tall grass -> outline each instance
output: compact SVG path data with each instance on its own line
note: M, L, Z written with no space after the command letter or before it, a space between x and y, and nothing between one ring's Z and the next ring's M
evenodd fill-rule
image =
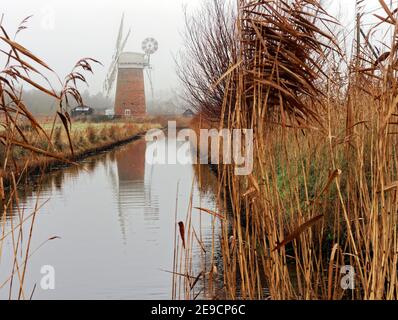
M222 245L224 272L224 290L229 299L398 299L397 263L398 257L397 218L397 120L398 88L396 67L397 11L390 11L384 1L379 0L385 17L380 17L382 25L389 24L393 34L391 49L379 59L367 54L371 45L369 38L360 55L348 61L333 26L337 23L317 1L260 1L240 0L237 7L235 41L236 53L222 77L226 87L222 103L216 107L219 121L217 126L231 129L250 128L255 132L254 171L249 177L235 177L233 166L219 166L220 202L229 205L230 213L222 225ZM342 285L342 266L351 266L355 272L355 286L353 290L345 290ZM208 106L197 104L198 109L204 108L201 121L214 122L214 113L209 117ZM340 62L346 62L346 68L339 68ZM206 89L212 94L212 88Z

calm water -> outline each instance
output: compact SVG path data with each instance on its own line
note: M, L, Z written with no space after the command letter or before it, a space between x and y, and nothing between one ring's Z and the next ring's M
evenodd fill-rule
M146 152L148 146L145 141L141 140L109 153L87 160L78 168L69 168L48 175L40 193L36 191L27 192L21 204L25 216L31 213L36 204L43 205L35 221L31 251L34 251L44 241L56 235L61 238L47 243L29 259L26 279L25 292L28 297L37 283L33 299L171 299L172 276L163 270L173 270L173 252L176 200L177 206L178 221L185 221L192 193L193 207L201 207L214 210L215 206L209 180L206 182L207 190L200 192L193 165L150 165L145 159L152 156ZM212 236L212 218L206 213L201 214L196 210L192 211L195 230L201 229L204 242L211 246ZM2 259L0 263L0 283L4 282L10 273L12 240L9 236L4 244ZM40 281L43 276L40 272L43 265L53 266L55 270L55 290L41 290ZM10 285L6 285L0 292L0 298L8 298ZM5 231L19 219L9 217L5 223ZM201 269L200 259L195 260L197 271ZM18 285L14 285L13 297L16 293ZM28 240L26 233L24 243ZM16 276L14 282L19 282Z

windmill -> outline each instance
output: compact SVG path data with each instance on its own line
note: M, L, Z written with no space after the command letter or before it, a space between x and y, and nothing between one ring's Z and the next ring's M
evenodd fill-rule
M104 94L109 97L116 80L116 89L114 110L109 111L118 117L131 117L138 118L146 116L146 103L145 90L144 71L146 71L148 78L153 99L153 89L150 62L151 55L155 53L158 48L158 44L156 40L152 38L145 39L142 43L142 49L145 53L129 52L124 51L125 46L130 35L130 29L123 41L124 14L123 14L116 43L116 49L106 78L104 82Z
M104 82L103 89L106 96L107 97L109 97L111 91L117 75L118 65L119 58L123 51L126 45L126 44L131 32L130 28L126 36L122 42L123 37L124 19L124 13L123 13L120 24L119 31L116 43L116 47L115 52L113 56L112 61L105 80Z

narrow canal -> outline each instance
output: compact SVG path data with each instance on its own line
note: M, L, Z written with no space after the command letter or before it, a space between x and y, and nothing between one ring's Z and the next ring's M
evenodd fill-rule
M201 172L201 176L208 180L204 182L205 188L200 187L197 168L191 165L181 165L152 164L146 140L139 140L108 153L87 159L78 167L71 167L48 174L41 185L40 192L34 187L21 197L19 206L23 215L28 216L34 209L36 205L40 206L34 225L31 252L35 251L45 240L55 236L60 238L46 243L29 259L25 282L25 299L34 291L33 299L172 299L172 278L173 262L176 213L178 221L185 221L190 206L216 210L212 186L216 179L208 172ZM193 226L206 246L212 246L214 235L213 218L207 213L192 209ZM1 284L10 276L12 265L12 240L9 236L3 244L3 256L0 265ZM43 290L41 284L43 266L52 266L55 272L55 290ZM16 213L1 224L6 231L18 221ZM10 286L8 282L0 291L0 299L8 299ZM199 272L202 267L203 259L195 258L193 267ZM18 277L14 276L13 297L18 292ZM198 245L196 257L203 256ZM25 238L30 233L26 229Z

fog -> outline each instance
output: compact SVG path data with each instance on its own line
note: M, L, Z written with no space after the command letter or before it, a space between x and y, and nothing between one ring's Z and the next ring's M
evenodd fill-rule
M43 59L62 77L70 71L73 65L81 57L92 57L102 62L104 66L95 66L95 76L88 76L90 94L94 95L101 91L103 82L113 55L119 26L122 13L125 12L125 33L131 27L131 36L124 51L136 51L141 52L141 42L147 37L155 37L159 43L159 50L152 58L152 74L155 94L157 98L168 93L178 90L178 81L175 68L174 57L182 48L182 39L180 35L184 28L184 20L183 7L187 6L188 11L192 11L205 0L106 0L90 1L76 0L60 1L38 0L15 0L7 1L7 5L0 9L0 13L4 13L3 25L12 33L16 30L19 22L29 15L33 15L28 24L28 29L23 31L18 37L19 42ZM344 25L352 26L355 19L355 0L329 0L325 2L332 8L332 14L340 14ZM370 10L380 5L378 0L365 0L365 6Z
M28 24L28 28L18 35L18 41L45 61L62 77L69 72L76 61L83 57L92 57L102 62L104 66L95 66L95 76L88 76L90 94L95 94L102 89L102 85L115 50L115 45L122 13L125 12L125 35L131 27L131 36L124 50L141 52L141 42L147 37L155 37L159 43L159 50L152 58L152 73L154 89L158 95L171 90L177 86L177 78L175 70L174 56L182 46L180 34L184 26L183 6L187 6L188 10L194 10L200 0L153 0L149 1L137 0L117 0L79 1L75 0L61 1L25 0L7 1L7 6L0 9L0 13L4 13L3 24L11 34L15 31L20 21L29 15L33 15Z

